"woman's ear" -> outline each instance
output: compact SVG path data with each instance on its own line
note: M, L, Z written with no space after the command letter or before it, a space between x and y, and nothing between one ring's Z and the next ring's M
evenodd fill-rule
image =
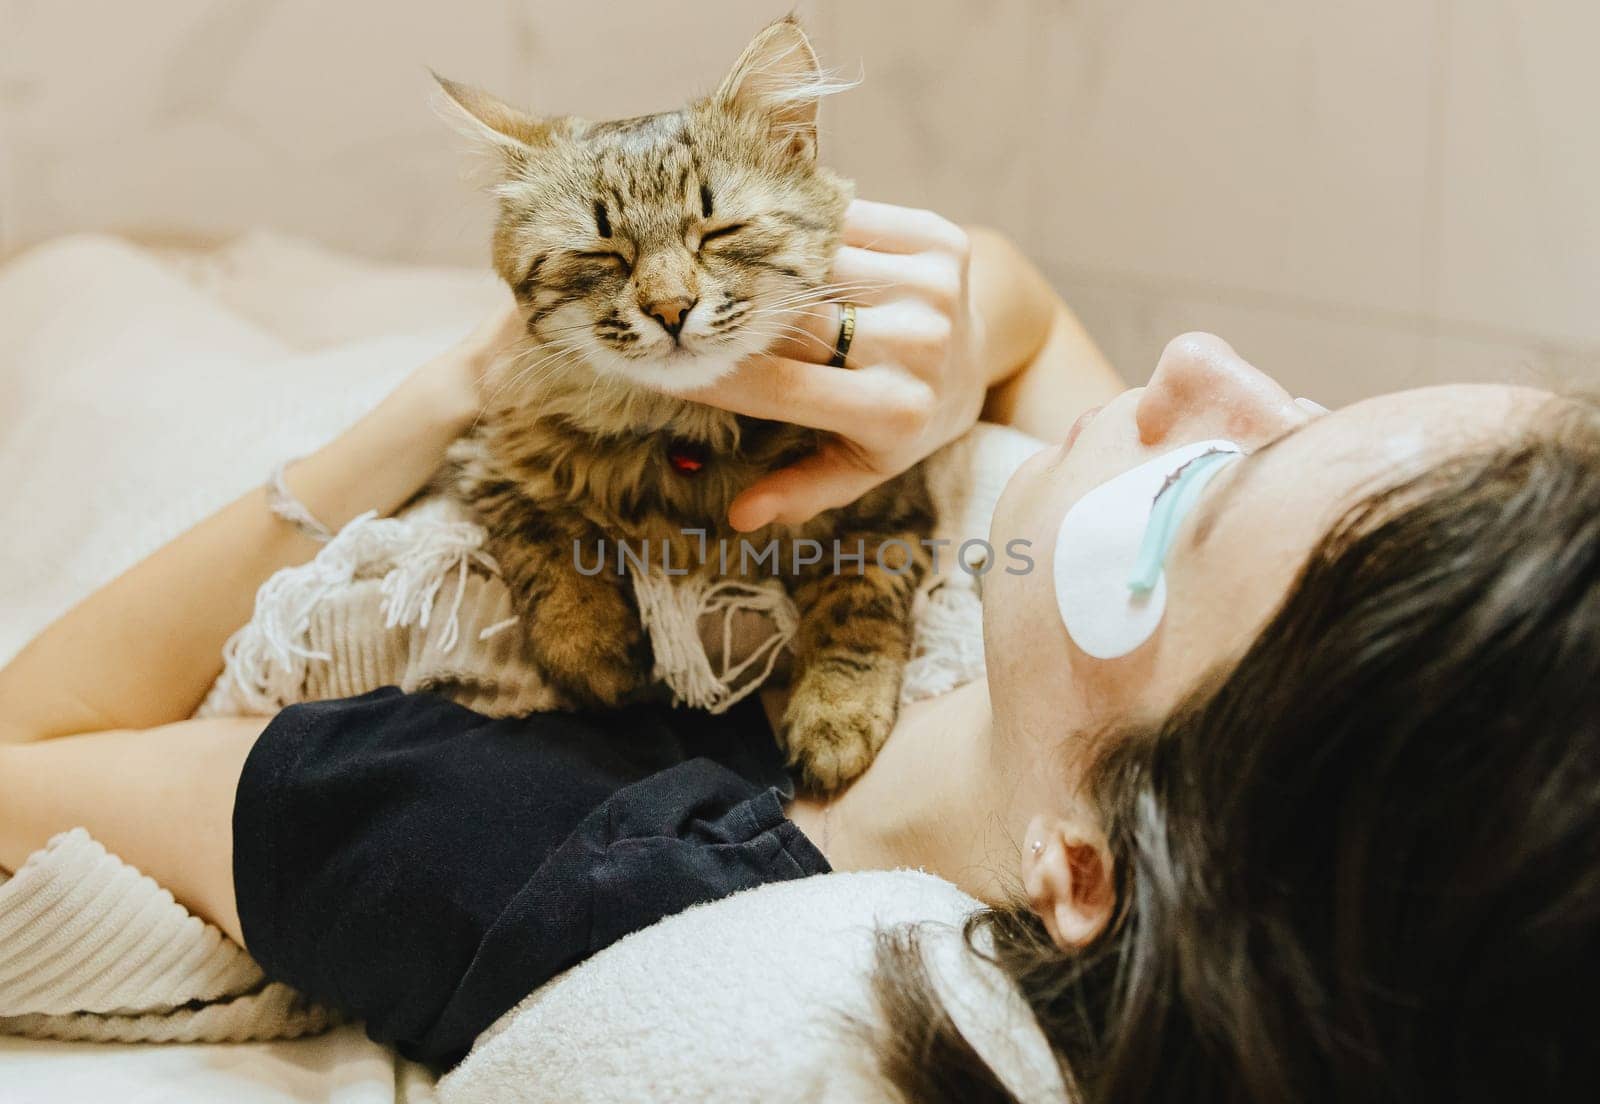
M1103 833L1090 816L1076 814L1063 817L1035 816L1029 826L1022 857L1023 886L1030 906L1041 919L1056 946L1072 952L1084 948L1103 932L1116 912L1114 865Z

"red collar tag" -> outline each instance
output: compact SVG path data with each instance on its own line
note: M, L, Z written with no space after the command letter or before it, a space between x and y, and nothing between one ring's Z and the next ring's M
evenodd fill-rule
M674 441L668 447L667 454L670 465L680 474L686 476L698 474L705 465L708 457L706 451L702 446L690 442Z

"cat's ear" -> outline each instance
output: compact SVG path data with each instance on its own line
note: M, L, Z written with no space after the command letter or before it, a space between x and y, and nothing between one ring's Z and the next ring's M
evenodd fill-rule
M830 79L822 69L814 50L796 18L791 15L768 26L748 45L715 94L714 101L727 109L759 116L767 121L772 138L793 156L809 160L816 158L818 105L821 97L849 86Z
M512 159L517 159L548 140L552 132L551 124L512 107L486 92L448 79L430 70L444 94L442 106L445 114L471 137L498 150Z

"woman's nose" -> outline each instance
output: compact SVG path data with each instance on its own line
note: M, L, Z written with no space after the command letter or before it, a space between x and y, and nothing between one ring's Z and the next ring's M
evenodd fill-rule
M1247 447L1259 447L1313 416L1293 402L1292 396L1268 376L1254 368L1219 337L1205 333L1188 333L1171 340L1164 350L1135 411L1141 442L1152 446L1179 435L1188 440L1223 436Z

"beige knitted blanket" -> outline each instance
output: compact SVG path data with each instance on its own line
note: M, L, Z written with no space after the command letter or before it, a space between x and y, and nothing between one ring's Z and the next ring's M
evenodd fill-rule
M207 715L269 714L294 702L355 695L386 685L439 692L491 715L514 715L551 707L555 700L521 652L507 593L480 550L483 534L439 505L426 505L398 519L367 518L351 524L312 563L281 572L261 588L254 617L228 644L225 668L200 712ZM111 1041L237 1041L295 1037L325 1029L336 1017L265 977L243 950L178 905L169 893L76 829L55 838L6 881L0 875L0 1031L40 1038ZM987 536L989 518L1004 482L1038 442L1009 430L983 425L929 460L929 475L941 522L935 537L948 542L941 573L926 585L917 603L917 637L903 692L907 700L939 694L982 674L979 576L957 568L953 556L963 541ZM780 662L794 613L774 588L718 589L708 583L682 593L636 579L661 676L679 699L703 708L722 709L755 688Z

